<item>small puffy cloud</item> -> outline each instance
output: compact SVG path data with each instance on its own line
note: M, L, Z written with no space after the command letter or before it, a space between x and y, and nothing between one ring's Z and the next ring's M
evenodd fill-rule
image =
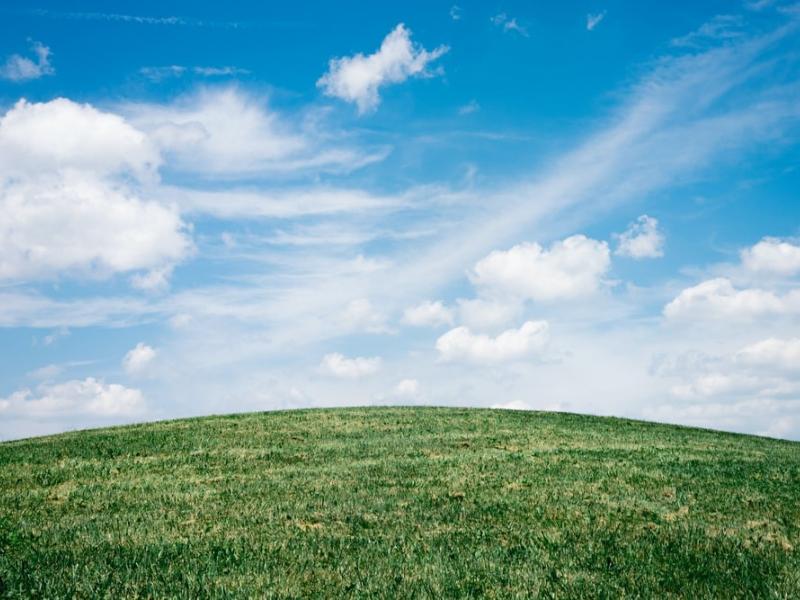
M452 20L457 21L461 19L462 10L460 6L456 5L453 5L450 10L449 13Z
M417 305L405 309L403 316L403 322L413 326L429 326L452 325L454 319L452 310L448 308L440 301L425 301Z
M18 54L12 54L0 68L0 78L18 82L36 79L46 75L51 75L55 72L50 62L50 56L51 52L49 48L39 42L33 42L31 47L36 59L27 58Z
M322 371L337 378L350 379L356 379L376 373L380 368L382 364L381 358L377 357L368 358L362 357L349 358L339 353L330 353L323 357L320 367Z
M647 215L641 215L636 222L630 224L627 230L618 236L618 246L614 254L629 257L636 259L663 257L664 236L658 229L658 220Z
M597 290L604 275L610 266L610 254L606 242L594 240L581 235L576 235L554 243L546 250L536 243L522 243L506 251L494 251L477 263L470 277L475 285L486 290L539 301L550 301L574 298L590 294Z
M602 21L606 14L606 10L599 13L595 14L588 13L586 17L586 29L589 31L593 31Z
M505 32L514 32L527 38L529 35L526 28L520 25L515 18L510 17L504 12L496 15L490 18L490 22L494 25L501 28Z
M103 176L120 173L129 173L140 179L150 180L156 177L161 158L158 151L145 134L118 115L100 111L88 104L78 104L63 97L48 102L36 103L20 100L0 118L0 180L13 176L29 176L66 170L80 170Z
M29 389L20 390L0 400L0 415L5 415L43 419L81 416L100 417L129 417L144 414L146 406L143 395L139 390L129 388L116 384L107 384L91 377L84 380L73 380L58 384L44 384L38 387L35 392Z
M400 398L416 398L419 394L419 382L415 379L403 379L394 387L394 395Z
M766 237L753 246L745 249L740 252L742 264L746 270L756 273L765 273L783 276L790 276L800 272L800 246L789 242L770 237Z
M728 278L714 278L684 290L664 308L664 316L673 319L691 319L696 320L742 318L755 318L770 315L787 315L800 314L800 290L794 290L782 295L766 290L754 288L738 290Z
M777 370L800 373L800 338L783 339L775 338L767 338L741 349L736 355L736 361L740 364L753 367L760 367Z
M427 66L448 51L448 47L443 45L429 52L419 45L411 42L411 31L401 23L384 39L379 50L368 56L359 53L351 57L334 58L329 61L329 70L318 80L317 85L327 96L336 97L356 104L360 114L375 110L380 102L379 89L387 85L401 83L411 77L423 77L432 76Z
M510 329L503 332L496 337L473 333L466 327L461 326L448 331L437 340L436 347L442 360L446 362L463 362L481 365L488 365L519 360L540 353L544 348L549 338L547 321L527 321L518 329Z
M129 375L137 375L146 371L157 355L157 351L149 345L140 342L124 356L122 366Z

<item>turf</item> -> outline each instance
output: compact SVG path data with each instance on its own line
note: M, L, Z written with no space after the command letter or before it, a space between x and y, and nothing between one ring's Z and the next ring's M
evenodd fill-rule
M13 598L108 597L415 597L690 597L800 597L800 443L623 420L566 414L438 408L371 408L279 412L195 419L80 432L0 444L0 595Z

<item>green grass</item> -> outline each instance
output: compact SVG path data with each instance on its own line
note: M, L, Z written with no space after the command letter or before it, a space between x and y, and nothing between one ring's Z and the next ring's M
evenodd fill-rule
M206 418L80 432L0 444L0 594L9 597L386 597L688 597L800 597L800 443L622 420L573 415L468 409L372 408L299 411Z

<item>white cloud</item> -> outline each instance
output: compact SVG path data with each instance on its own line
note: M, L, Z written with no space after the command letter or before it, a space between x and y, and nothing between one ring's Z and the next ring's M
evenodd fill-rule
M157 182L160 154L144 134L116 115L61 98L45 103L18 102L0 118L0 229L0 279L47 279L69 274L105 276L115 273L168 268L185 257L193 248L177 210L157 202L142 200L136 188Z
M79 104L63 98L41 103L30 103L23 99L19 101L0 118L0 180L13 176L27 176L71 170L88 171L95 175L108 175L125 172L147 181L156 178L161 159L157 149L142 131L138 130L118 115L100 111L87 104Z
M0 68L0 78L18 82L23 81L37 79L45 75L51 75L55 72L49 60L51 51L48 47L38 42L32 42L31 48L36 57L35 61L17 54L12 54Z
M767 338L741 349L735 356L737 362L744 365L749 366L800 373L800 338L783 339L775 338Z
M473 333L466 327L461 326L447 332L436 341L436 348L444 362L456 362L461 361L480 365L493 364L518 360L542 352L548 340L548 323L544 321L527 321L518 329L510 329L503 332L496 337Z
M385 158L386 148L368 152L328 143L329 133L317 131L315 122L296 124L288 117L270 109L265 98L244 92L235 87L203 89L167 104L133 103L122 105L120 109L136 127L147 133L169 160L169 168L190 173L205 179L222 178L264 177L265 173L290 175L313 170L348 172Z
M380 370L382 362L381 358L377 357L368 358L362 357L348 358L339 353L331 353L324 356L320 366L323 371L337 378L356 379L373 374Z
M764 273L769 273L784 276L790 276L800 272L800 246L789 242L770 237L766 237L753 246L741 251L740 255L743 267L751 272Z
M519 24L515 18L510 17L505 13L500 13L490 18L490 22L496 26L501 28L505 32L513 31L525 37L529 36L527 29Z
M478 287L523 298L545 301L574 298L595 292L610 265L609 249L606 242L594 240L581 235L575 235L554 243L546 251L538 243L522 243L506 251L494 251L476 264L470 277L473 283Z
M71 172L62 176L0 185L0 211L4 214L0 226L0 279L36 279L60 277L66 274L105 276L118 272L148 270L179 261L191 251L191 243L184 232L184 226L176 211L154 202L143 201L122 185L116 185L86 174Z
M415 379L403 379L394 387L394 395L401 398L416 398L419 394L419 382Z
M84 380L73 380L54 385L46 384L37 387L36 393L27 388L14 393L0 401L0 414L23 417L42 419L83 416L98 417L128 417L143 414L146 407L143 395L139 390L129 388L116 384L107 384L91 377Z
M658 220L647 215L641 215L636 222L630 224L627 230L618 236L618 245L615 254L636 259L662 257L663 253L664 236L658 229Z
M334 58L329 61L329 70L318 80L317 85L327 95L357 104L359 114L375 110L380 102L379 90L386 85L400 83L411 77L424 77L432 75L427 66L448 51L448 47L443 45L429 52L419 45L411 42L411 31L401 23L386 36L377 52L367 56L359 53L351 57Z
M461 19L462 17L461 15L462 11L461 7L457 5L453 5L450 10L449 13L452 20L457 21Z
M452 325L454 319L452 310L448 308L440 301L425 301L417 305L405 309L403 316L403 322L413 326L429 326L433 327L443 325Z
M586 17L586 29L589 31L593 31L602 21L606 14L606 10L599 13L595 14L588 13Z
M129 375L138 375L143 373L150 367L157 355L157 351L149 345L140 342L124 356L122 366Z
M715 319L754 318L769 315L791 315L800 314L800 290L793 290L781 295L771 291L756 288L737 290L728 278L714 278L684 290L664 308L664 316L673 319L692 319L696 320Z

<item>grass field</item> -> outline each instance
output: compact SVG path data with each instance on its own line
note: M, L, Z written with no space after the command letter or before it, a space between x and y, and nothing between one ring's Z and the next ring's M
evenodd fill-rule
M298 411L205 418L81 432L0 444L0 595L14 598L109 597L482 597L800 597L800 443L629 421L567 414L437 408L371 408Z

